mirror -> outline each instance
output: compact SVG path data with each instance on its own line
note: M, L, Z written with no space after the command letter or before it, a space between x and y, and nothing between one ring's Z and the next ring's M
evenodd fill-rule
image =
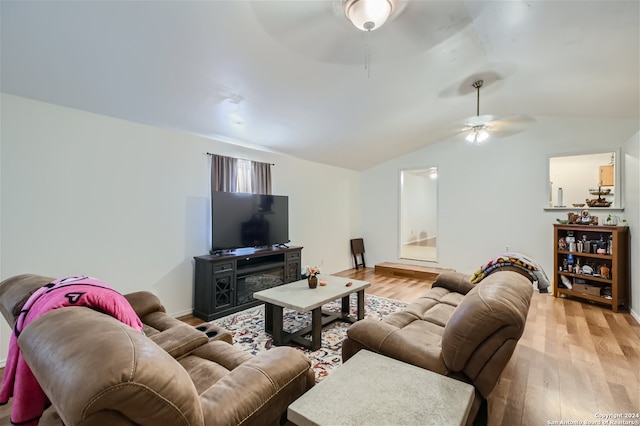
M619 151L612 151L572 155L549 157L548 208L596 208L600 207L617 208L622 208L620 177L620 166L618 162L620 155Z
M429 167L420 169L402 170L400 176L400 227L399 238L401 259L428 261L437 261L437 192L438 171L436 167Z

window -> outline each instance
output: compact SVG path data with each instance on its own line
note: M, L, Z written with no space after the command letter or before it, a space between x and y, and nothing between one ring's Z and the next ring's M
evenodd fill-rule
M242 192L262 194L271 194L271 177L270 168L272 164L268 163L257 162L249 160L223 156L208 153L211 157L211 191Z

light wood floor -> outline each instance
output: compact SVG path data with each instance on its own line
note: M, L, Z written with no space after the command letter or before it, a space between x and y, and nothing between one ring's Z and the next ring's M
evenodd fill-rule
M548 425L563 421L599 421L598 414L640 413L640 325L627 313L614 313L605 307L551 296L534 292L525 330L511 359L489 399L489 425ZM376 274L373 268L346 271L336 275L371 281L373 285L366 291L370 294L410 302L424 293L432 284L421 280ZM0 407L0 424L8 424L8 407ZM194 324L203 322L193 317L184 317L184 321Z

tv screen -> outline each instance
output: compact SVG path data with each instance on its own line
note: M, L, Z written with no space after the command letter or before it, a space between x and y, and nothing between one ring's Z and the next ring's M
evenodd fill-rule
M288 196L222 192L212 192L211 200L212 222L212 250L216 251L250 247L263 247L289 243L288 224Z

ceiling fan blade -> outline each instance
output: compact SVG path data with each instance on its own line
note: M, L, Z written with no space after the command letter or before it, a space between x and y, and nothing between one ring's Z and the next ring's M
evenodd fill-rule
M537 122L534 117L523 115L513 115L502 117L487 115L485 116L471 117L464 122L466 123L459 128L458 134L465 136L474 129L482 127L489 134L491 138L503 138L524 132Z
M302 55L324 63L355 64L362 62L367 41L365 37L366 33L355 28L345 15L343 3L339 0L329 1L289 1L285 2L263 1L250 1L250 6L258 22L269 36L286 47ZM426 52L449 38L454 37L472 23L471 18L463 1L419 1L399 0L398 13L390 18L383 26L369 33L370 38L368 43L373 57L377 62L392 62L397 59Z
M522 115L512 115L510 116L504 117L489 123L489 133L493 136L503 138L501 137L506 137L521 133L525 131L537 122L534 117Z
M407 1L405 9L392 20L386 23L384 27L381 27L380 32L384 32L395 39L396 48L410 48L419 51L427 51L446 40L454 36L472 23L471 17L463 1Z
M362 61L364 49L364 34L351 25L345 18L336 15L331 2L323 1L303 1L283 2L251 2L251 7L258 22L269 36L290 50L307 57L326 63L357 63Z

